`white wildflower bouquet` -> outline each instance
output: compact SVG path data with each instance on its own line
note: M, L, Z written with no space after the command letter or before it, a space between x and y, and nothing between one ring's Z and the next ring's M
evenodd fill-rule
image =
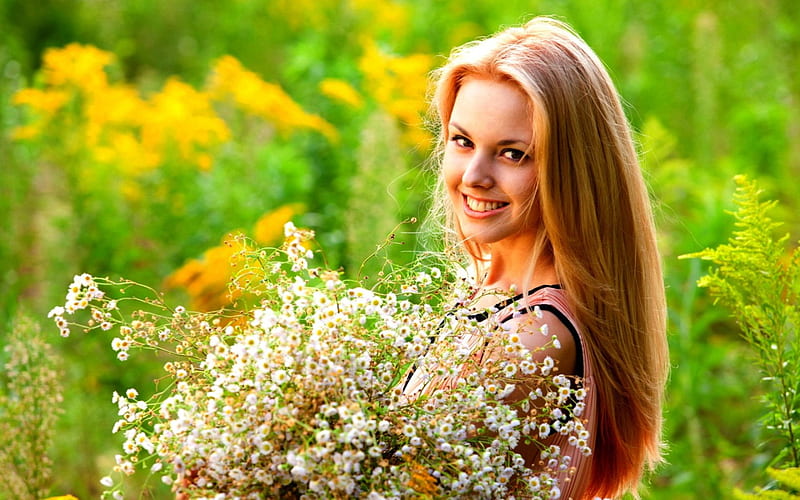
M63 305L50 312L64 337L73 329L110 331L111 345L122 362L135 350L166 356L165 373L153 395L143 399L136 387L112 396L120 417L112 431L125 437L113 474L102 479L108 497L122 498L122 477L143 469L156 474L184 498L407 498L412 497L559 498L557 474L570 466L570 457L545 441L554 432L569 435L574 443L586 444L588 436L580 421L584 393L557 371L549 357L538 363L516 334L492 320L476 322L469 307L472 292L464 281L430 267L424 271L405 269L392 273L370 289L344 281L339 272L312 266L313 254L308 248L313 233L287 224L284 246L273 250L243 251L249 261L231 284L239 293L256 297L251 307L204 314L166 305L156 292L143 286L146 297L130 296L137 283L76 275ZM521 443L539 445L539 461L531 468L514 449ZM405 387L412 373L422 389L409 394ZM123 313L129 306L132 300L137 306L133 313Z

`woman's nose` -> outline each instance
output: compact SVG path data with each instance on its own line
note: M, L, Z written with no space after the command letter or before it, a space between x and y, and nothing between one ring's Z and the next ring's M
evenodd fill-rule
M473 186L487 188L492 186L494 182L492 176L492 158L477 152L471 156L466 165L462 177L462 183L467 186Z

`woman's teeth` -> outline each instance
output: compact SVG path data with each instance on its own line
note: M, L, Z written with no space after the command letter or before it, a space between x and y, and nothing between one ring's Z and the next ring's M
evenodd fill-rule
M495 210L507 205L507 203L501 202L495 202L491 201L489 202L476 200L470 197L466 197L466 202L469 208L474 211L479 212L483 212Z

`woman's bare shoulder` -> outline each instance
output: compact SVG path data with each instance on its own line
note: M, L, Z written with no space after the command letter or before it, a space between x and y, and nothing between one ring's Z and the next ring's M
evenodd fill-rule
M520 342L532 352L535 359L542 361L547 355L555 361L561 373L572 374L575 370L577 348L575 339L570 329L557 314L546 310L537 310L535 314L533 311L523 314L516 314L504 323L504 328L510 333L518 334Z

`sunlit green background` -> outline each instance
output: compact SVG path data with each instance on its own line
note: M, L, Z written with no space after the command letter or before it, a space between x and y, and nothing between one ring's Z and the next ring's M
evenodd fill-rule
M668 290L672 371L666 408L667 463L648 479L645 499L729 498L734 487L749 488L764 482L763 469L775 451L759 426L759 379L732 322L694 283L703 271L697 260L678 260L677 256L725 241L733 225L728 210L735 173L750 174L782 205L776 216L796 236L800 227L800 12L794 0L748 2L668 0L502 1L402 0L0 0L0 325L4 330L17 313L40 317L64 363L65 400L55 443L53 493L95 498L121 441L109 433L116 416L110 391L146 385L158 368L144 362L120 364L109 347L110 338L79 337L63 340L45 318L75 273L123 275L159 287L171 286L176 299L215 305L215 283L225 279L225 254L218 245L226 234L238 229L269 244L285 218L315 229L331 263L356 274L360 264L400 222L413 217L424 218L430 176L424 169L429 148L420 113L425 111L425 76L453 46L539 14L555 15L571 23L608 65L635 129L656 208ZM109 80L94 91L106 100L89 116L88 80L59 87L41 70L46 49L62 49L76 42L114 55L105 70ZM17 93L25 88L72 93L48 122ZM420 222L401 225L387 256L402 263L419 247ZM220 61L236 62L256 91L235 101L246 80L220 81ZM224 125L227 134L203 130L199 114ZM91 143L93 120L103 120L99 138ZM143 123L162 134L145 141ZM167 487L154 489L155 497L170 498ZM180 140L198 127L188 147ZM278 110L258 108L272 98Z

